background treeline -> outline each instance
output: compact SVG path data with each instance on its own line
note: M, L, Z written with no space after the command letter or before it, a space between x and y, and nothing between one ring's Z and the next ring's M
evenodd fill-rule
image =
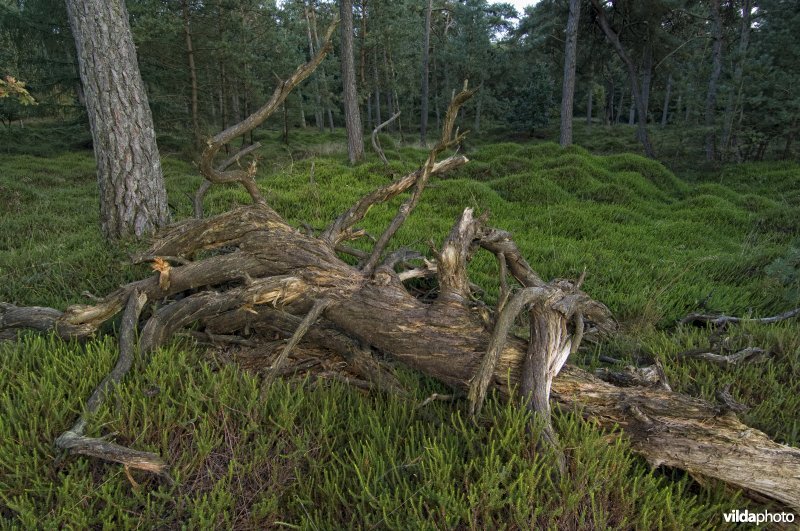
M580 5L574 114L591 125L633 124L644 118L652 128L675 126L692 138L709 160L742 160L793 157L793 143L800 127L800 43L795 36L800 23L800 4L794 0L657 0L645 2L619 0L601 5L605 15L636 67L647 117L636 116L629 73L598 24L596 7L587 1ZM544 0L518 14L511 5L477 0L357 0L353 5L356 79L362 122L368 131L400 110L403 116L389 128L408 142L419 139L423 98L428 101L428 131L435 135L450 96L467 79L482 90L462 112L462 127L477 133L536 133L557 117L562 84L567 0ZM265 1L255 0L127 0L127 6L162 150L178 150L201 143L206 136L239 121L264 102L276 84L319 47L322 32L339 10L338 5L310 0ZM0 101L0 117L6 127L24 125L27 118L60 117L66 122L82 119L81 92L73 40L62 0L0 0L0 73L24 80L39 105L27 108L9 98ZM335 52L312 77L289 97L284 111L271 119L270 127L289 130L299 127L330 129L344 125L338 35ZM430 12L428 95L423 94L424 46L428 8Z

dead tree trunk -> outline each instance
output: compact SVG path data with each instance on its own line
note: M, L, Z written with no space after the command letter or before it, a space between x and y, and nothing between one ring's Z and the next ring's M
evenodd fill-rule
M430 177L467 163L461 154L438 161L437 157L463 140L463 135L451 135L459 108L473 93L465 89L455 97L445 117L442 137L420 169L366 194L318 235L296 230L262 200L212 218L184 221L165 230L136 260L153 262L154 275L122 287L91 306L73 305L63 312L48 308L22 308L0 303L0 338L14 337L20 328L51 330L66 338L85 338L128 305L123 319L120 362L91 398L87 410L93 410L109 385L125 375L135 324L140 324L138 349L146 354L184 329L233 342L254 344L270 379L309 364L292 351L295 344L311 345L323 356L340 357L365 385L397 391L397 379L371 356L373 348L468 395L475 415L490 389L533 410L536 416L549 417L550 401L569 410L577 410L603 428L630 439L635 449L654 465L681 467L696 476L710 476L800 509L800 450L779 444L708 403L673 392L648 388L622 388L602 381L580 369L562 365L588 330L611 330L615 325L606 307L580 290L581 281L543 281L528 265L509 233L486 226L487 216L474 217L471 209L465 209L435 255L428 259L408 251L387 252L389 241L417 205ZM83 436L81 419L56 442L61 448L166 475L166 465L156 456ZM474 254L483 250L493 253L499 263L501 295L494 310L475 302L466 268ZM369 253L344 247L345 242L365 235L355 227L374 205L386 202L409 190L411 194ZM405 282L422 276L438 281L437 297L431 302L418 299ZM526 341L510 332L517 314L530 315L531 339ZM161 305L138 318L144 300L161 300ZM338 253L348 253L360 259L358 267L347 264ZM506 277L512 277L522 288L513 292ZM290 341L275 346L275 333Z

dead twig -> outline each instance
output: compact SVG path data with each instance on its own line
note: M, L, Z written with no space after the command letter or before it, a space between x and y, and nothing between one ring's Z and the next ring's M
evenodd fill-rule
M800 308L796 308L777 315L761 318L744 318L722 315L700 314L690 314L680 320L678 324L689 324L698 325L707 324L716 327L722 327L729 324L746 323L750 323L771 324L787 320L800 315Z
M378 155L384 164L384 165L388 165L388 161L381 147L378 135L382 129L390 124L399 117L401 113L397 112L391 117L387 120L379 125L374 129L372 133L371 138L372 145Z
M147 471L169 479L168 466L159 456L153 453L135 450L98 438L87 437L83 435L88 422L88 418L98 410L113 387L118 384L131 368L136 350L135 328L142 309L147 299L146 295L135 290L130 295L122 320L119 343L119 357L114 367L96 388L88 400L84 412L72 427L60 435L55 441L56 447L74 454L81 454L123 464L127 474L129 468Z

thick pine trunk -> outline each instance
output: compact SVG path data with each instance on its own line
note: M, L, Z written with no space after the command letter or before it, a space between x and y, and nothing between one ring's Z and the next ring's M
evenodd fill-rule
M115 239L131 235L142 237L169 221L166 194L150 109L140 74L126 9L122 0L68 0L67 7L71 28L75 38L81 77L93 140L99 186L101 229L106 238Z
M354 63L353 36L353 23L352 0L341 0L340 5L341 33L341 68L343 88L343 99L345 120L348 142L348 152L350 163L354 163L364 158L363 133L356 88ZM332 114L328 118L332 123Z
M564 60L560 126L560 146L565 147L572 144L573 112L573 104L575 85L576 58L578 25L580 12L580 0L569 0L569 13L566 31L565 56Z

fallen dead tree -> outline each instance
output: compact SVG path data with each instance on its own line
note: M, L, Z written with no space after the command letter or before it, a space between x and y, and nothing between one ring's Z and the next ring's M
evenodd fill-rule
M655 466L679 467L698 477L713 477L800 510L800 450L773 442L766 435L741 423L736 416L704 401L654 387L617 387L565 362L588 330L611 330L615 324L606 307L581 291L581 281L543 280L533 271L507 232L487 226L488 218L465 209L433 256L414 266L414 253L387 250L392 237L414 209L430 177L467 163L464 156L437 157L464 137L452 131L459 108L472 94L465 88L449 107L441 139L421 168L364 196L319 234L299 231L268 206L254 185L252 171L225 177L213 182L242 182L251 193L254 203L211 218L186 220L168 228L135 260L153 262L155 274L122 287L92 305L74 305L63 311L0 304L0 337L11 337L24 328L55 332L65 338L87 338L125 308L121 332L120 362L90 398L86 412L91 413L130 367L131 355L145 355L188 328L195 335L242 348L253 347L250 358L272 379L336 359L341 363L325 373L358 386L402 392L391 372L373 356L375 351L439 380L470 399L470 410L477 415L488 391L495 390L505 398L517 400L548 421L551 399L562 409L578 411L600 427L629 438L634 449ZM87 419L82 418L55 442L60 448L165 475L169 469L161 457L81 435ZM370 252L357 252L358 265L348 265L339 251L347 241L364 235L356 226L372 207L408 191L412 192ZM491 309L474 297L466 266L476 252L490 252L497 258L501 293L497 307ZM436 280L437 290L433 300L418 299L406 283L420 276ZM515 336L511 326L519 314L528 315L530 339ZM296 357L298 346L320 352L318 360ZM559 451L557 438L551 427L544 436ZM138 344L132 340L137 325L140 331ZM213 153L204 167L213 169ZM521 288L510 287L512 278Z

